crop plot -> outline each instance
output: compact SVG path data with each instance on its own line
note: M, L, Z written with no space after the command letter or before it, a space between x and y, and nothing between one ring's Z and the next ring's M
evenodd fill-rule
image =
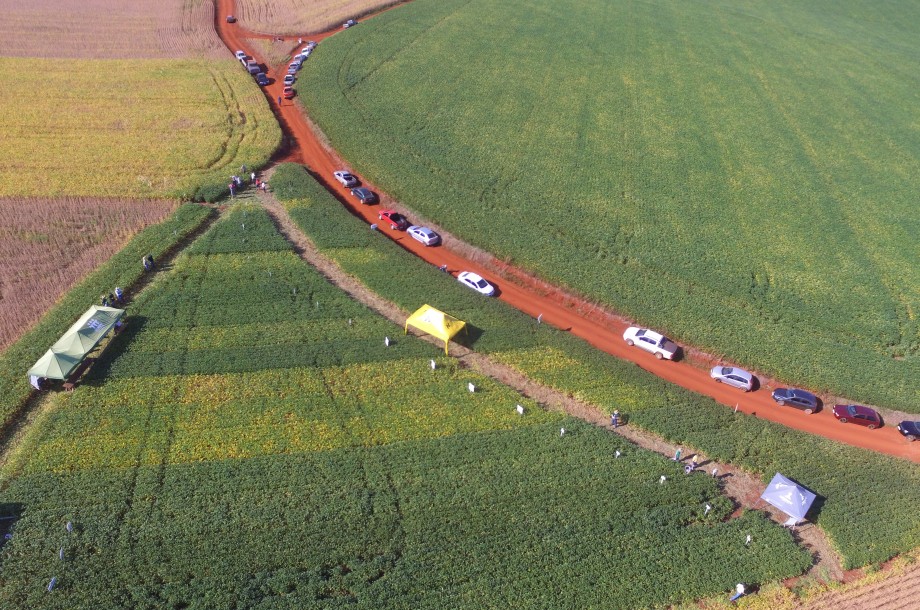
M245 27L254 31L278 34L298 34L312 32L319 32L343 23L347 19L367 14L382 7L398 4L403 0L238 0L237 5L237 16Z
M32 60L0 58L0 76L6 84L0 93L0 112L5 118L4 137L0 143L0 196L175 197L214 199L225 191L230 175L238 173L241 165L256 166L265 163L280 141L280 131L261 92L235 61L151 60L94 61L82 60Z
M138 58L187 58L191 57L226 58L228 51L217 36L214 27L214 3L204 0L136 0L126 3L109 0L86 0L76 4L68 0L39 0L35 2L21 2L17 0L0 0L0 12L4 17L0 24L0 57L21 57L115 59Z
M482 2L420 0L384 13L361 28L329 38L298 83L298 94L334 145L359 172L421 214L468 241L672 336L783 380L881 406L913 410L920 401L920 307L919 225L914 194L920 190L920 139L911 110L919 82L911 77L920 39L905 23L920 23L917 6L840 2L830 11L795 2L720 5L664 2L634 4L599 0Z
M261 209L238 208L204 235L133 304L130 321L86 384L58 397L5 472L0 507L21 507L13 538L3 547L0 605L7 608L179 607L300 608L350 603L369 608L520 607L545 605L546 590L578 607L663 605L728 590L737 580L765 582L802 572L810 560L785 531L754 512L726 521L733 508L710 476L684 476L681 466L586 424L540 409L508 388L464 370L434 347L399 331L334 288L290 251ZM527 416L516 413L516 402L526 403ZM381 341L387 332L397 339L388 347Z
M34 323L62 294L124 245L130 237L146 226L160 222L175 210L176 204L164 201L100 200L68 198L50 200L0 199L0 216L4 219L0 229L0 350L6 347Z
M324 254L380 295L410 311L420 299L438 295L431 303L461 317L482 330L474 348L538 381L609 413L618 408L633 424L679 444L689 445L720 461L737 465L768 479L779 471L807 486L825 499L819 513L811 515L830 537L847 568L878 562L920 546L916 507L920 502L920 465L844 445L790 429L753 416L735 414L715 402L668 383L633 366L597 350L569 334L547 326L497 300L481 298L390 241L375 238L360 221L343 208L315 181L302 179L306 174L301 166L288 164L278 167L272 178L276 193L282 193L292 217ZM874 528L860 527L867 519L874 521ZM396 278L391 270L401 270Z

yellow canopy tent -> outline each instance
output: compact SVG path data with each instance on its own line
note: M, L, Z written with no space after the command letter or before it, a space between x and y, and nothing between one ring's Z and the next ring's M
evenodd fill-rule
M407 333L410 325L426 333L445 341L445 354L448 353L448 341L466 326L464 322L426 304L410 315L406 322L405 333Z

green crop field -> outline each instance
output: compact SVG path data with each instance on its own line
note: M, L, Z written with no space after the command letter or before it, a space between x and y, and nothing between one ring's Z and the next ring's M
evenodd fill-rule
M694 448L720 461L731 463L769 479L779 471L817 492L820 501L809 516L826 532L848 568L882 561L920 546L920 530L916 507L920 504L920 465L841 444L781 426L753 416L734 413L720 404L668 383L634 365L602 353L569 334L541 324L498 300L482 298L430 265L405 252L399 245L373 232L341 206L298 165L279 166L271 180L276 193L285 199L295 220L326 255L382 296L411 311L419 302L427 302L465 320L472 328L471 347L525 373L528 377L594 405L608 413L618 408L631 423L677 443Z
M681 466L593 426L543 410L506 387L466 370L435 347L408 335L338 291L294 254L259 208L236 207L202 236L132 304L126 328L110 345L87 382L71 393L55 395L5 466L0 491L0 517L17 517L0 553L0 605L4 608L415 608L563 608L656 607L727 591L737 582L761 583L800 573L811 560L786 531L752 511L727 520L733 508L712 477L682 475Z
M0 58L0 78L5 83L0 95L0 116L4 116L4 136L0 143L0 195L26 196L173 197L214 200L226 190L230 175L238 173L242 163L253 167L265 164L280 142L280 130L262 93L238 62L228 60L85 60Z
M879 405L920 412L920 221L915 198L920 189L920 128L916 116L920 50L920 6L910 2L704 2L592 0L417 0L324 41L298 82L300 97L333 143L358 171L419 213L474 244L689 343L789 382Z

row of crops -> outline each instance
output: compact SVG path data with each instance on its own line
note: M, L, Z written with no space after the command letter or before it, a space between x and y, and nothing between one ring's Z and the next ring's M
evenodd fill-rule
M286 199L292 217L325 254L377 292L409 311L425 301L475 326L473 348L524 372L530 377L611 412L615 408L628 415L629 421L675 442L694 447L719 460L733 463L768 478L779 471L812 489L822 498L812 516L829 535L848 568L881 561L920 545L920 532L917 528L916 508L920 503L920 467L914 464L822 439L744 414L735 414L711 400L669 384L635 366L598 351L570 335L544 325L498 301L482 298L366 227L311 180L303 167L288 165L279 167L272 180L278 194Z
M843 1L828 7L788 1L713 3L517 0L506 2L420 0L375 17L366 27L329 39L298 83L300 96L332 143L358 170L400 201L469 242L675 338L792 384L881 406L920 412L920 276L916 203L920 142L910 109L919 80L903 78L915 62L920 38L903 24L917 22L917 7Z
M811 561L786 531L753 511L726 521L733 508L710 476L684 476L679 464L633 447L618 436L540 408L506 387L464 369L433 346L408 335L340 292L294 254L260 209L240 206L220 220L131 304L127 328L114 340L84 386L54 397L3 471L0 516L16 516L13 534L0 551L0 606L7 608L307 608L352 606L369 608L522 607L584 608L661 606L726 591L739 582L760 583L800 573Z

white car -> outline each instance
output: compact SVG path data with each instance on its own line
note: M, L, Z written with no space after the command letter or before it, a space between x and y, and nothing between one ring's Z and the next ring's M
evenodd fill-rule
M312 52L311 48L306 47L300 51L299 57L303 58L304 59L308 58Z
M245 52L241 50L237 50L235 53L236 58L241 61L242 61L248 56Z
M339 170L333 172L335 179L344 186L349 188L357 186L359 183L358 179L352 174L345 170Z
M283 82L285 86L291 86L295 82L296 78L293 74L289 74L284 77Z
M426 246L433 246L440 243L440 236L432 230L426 227L412 225L407 229L407 233L412 237Z
M354 26L358 24L357 20L351 19L350 19L343 23L343 28L347 29Z
M666 337L656 332L650 330L637 327L629 327L624 333L623 338L629 346L637 346L645 350L654 354L657 359L665 359L672 360L676 354L678 346Z
M495 288L487 281L477 274L472 272L464 271L458 274L457 278L461 283L486 296L495 296Z

